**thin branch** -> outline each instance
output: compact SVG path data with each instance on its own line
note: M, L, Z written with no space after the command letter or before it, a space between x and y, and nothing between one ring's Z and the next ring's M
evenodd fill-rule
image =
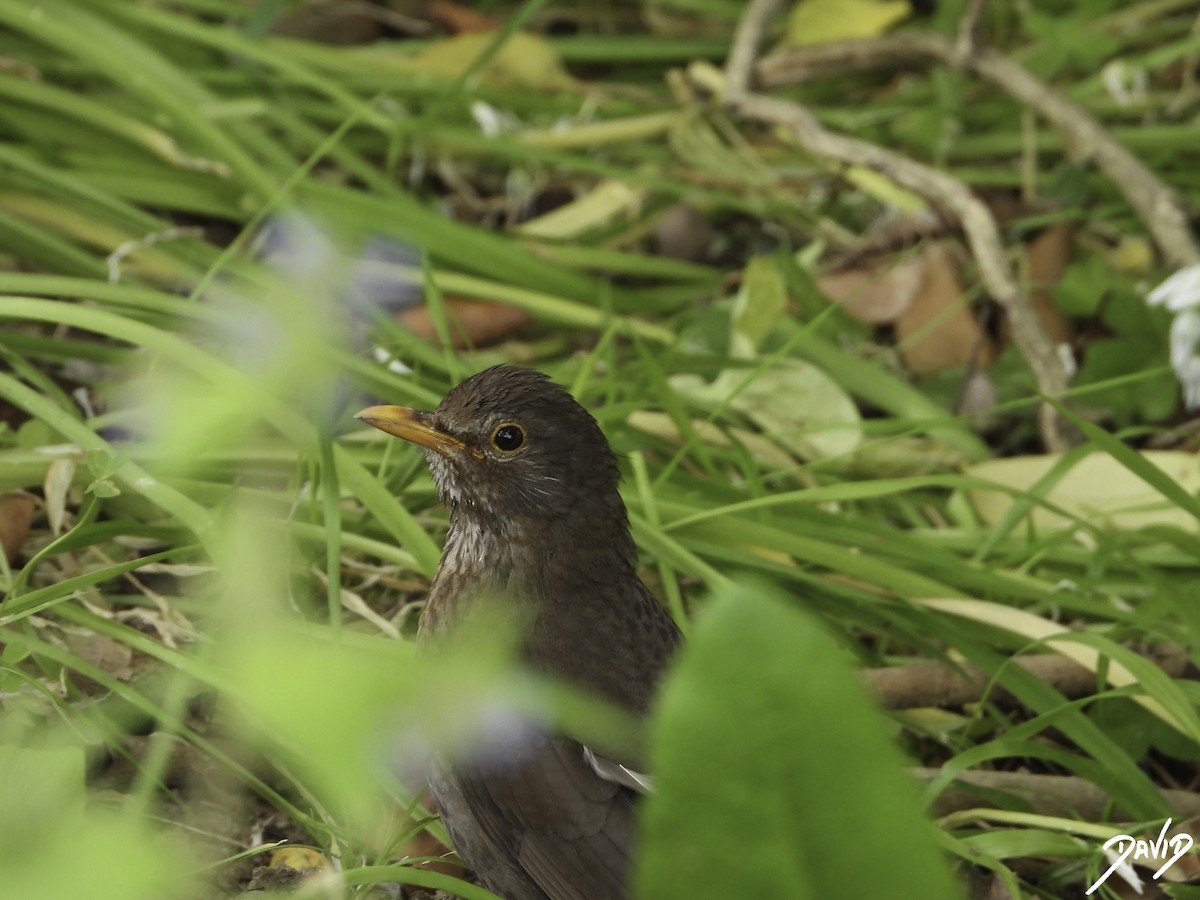
M783 51L763 59L756 68L756 82L769 90L841 72L883 68L906 68L935 61L962 72L982 77L1040 115L1060 134L1075 159L1094 162L1120 192L1145 225L1169 265L1178 269L1200 262L1200 248L1191 232L1188 208L1182 198L1135 155L1114 138L1093 116L1011 59L986 48L964 46L931 32L904 32L875 39L834 43Z
M953 708L981 701L987 695L1001 701L1012 700L1006 692L993 684L991 677L983 670L967 664L957 668L939 662L923 662L865 670L862 674L863 680L883 707L889 709L906 709L926 707ZM1067 657L1055 653L1014 657L1012 661L1069 699L1092 695L1098 690L1096 674ZM1188 658L1182 648L1159 644L1145 655L1171 677L1180 678L1188 668Z
M980 24L985 5L987 0L971 0L959 23L957 38L957 49L960 55L967 55L977 45Z
M957 774L954 782L933 801L931 812L938 817L981 807L984 803L978 791L971 788L1008 793L1027 801L1036 814L1094 822L1109 820L1114 814L1120 818L1131 818L1131 813L1117 805L1115 809L1111 794L1082 777L1032 774L1024 772L965 771ZM1160 796L1179 820L1200 814L1200 794L1180 789L1159 789ZM928 782L941 775L940 769L919 768L910 771L918 780Z
M980 277L989 294L1004 310L1012 330L1013 339L1033 373L1040 391L1049 398L1059 396L1067 389L1067 374L1053 344L1040 324L1007 261L998 226L986 205L958 180L941 171L874 144L830 132L798 104L750 93L738 99L727 98L728 105L741 117L785 127L800 146L816 156L876 171L898 184L918 194L955 218L960 224L978 266ZM1068 428L1054 409L1044 403L1038 414L1043 441L1051 453L1067 449L1072 442Z
M741 96L750 90L750 79L760 45L770 21L782 6L782 0L752 0L742 15L735 31L725 70L725 89L728 96Z
M983 284L996 302L1004 309L1012 330L1013 339L1033 373L1040 391L1049 398L1059 396L1067 389L1068 377L1062 362L1031 307L1007 261L998 226L987 207L963 183L945 173L876 145L830 132L799 104L749 93L754 58L772 14L779 6L778 0L752 0L738 24L733 48L723 76L704 63L694 63L687 72L692 81L716 92L736 116L784 127L802 148L816 156L876 171L929 200L932 204L955 217L960 224L977 263ZM1054 408L1044 403L1039 411L1040 432L1048 451L1065 451L1073 442L1069 428ZM757 67L761 81L764 67Z

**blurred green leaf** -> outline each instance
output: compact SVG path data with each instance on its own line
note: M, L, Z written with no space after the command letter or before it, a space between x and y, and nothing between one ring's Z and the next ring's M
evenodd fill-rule
M902 772L903 760L843 655L818 623L763 586L743 586L719 596L706 611L663 694L651 746L658 791L647 799L642 863L637 880L640 896L658 899L708 897L896 897L897 887L919 885L922 898L959 897L945 861L939 858L935 828L921 817L915 788Z
M1180 394L1178 379L1169 367L1168 350L1160 338L1148 335L1127 335L1109 339L1098 338L1090 342L1084 351L1082 363L1075 380L1077 385L1093 387L1086 395L1086 404L1090 407L1103 409L1119 425L1127 425L1137 421L1162 422L1179 410Z
M186 895L187 860L159 829L152 832L147 823L123 811L87 805L84 789L85 757L82 747L42 740L39 746L0 745L0 868L5 896L27 900L58 900L83 896L99 900L152 900Z
M733 336L732 345L734 355L747 358L751 357L785 312L788 301L786 285L775 258L767 256L756 256L750 260L743 274L743 282L735 300L731 316L731 324Z
M1102 256L1091 255L1070 264L1051 292L1055 305L1067 315L1080 318L1094 315L1110 292L1112 273Z

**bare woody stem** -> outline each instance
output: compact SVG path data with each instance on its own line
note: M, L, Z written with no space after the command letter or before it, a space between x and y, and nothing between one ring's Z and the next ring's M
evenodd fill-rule
M1010 59L977 45L974 39L982 3L970 4L956 41L931 33L909 32L873 40L842 42L780 52L755 62L768 24L783 4L778 0L751 0L739 22L723 76L700 63L689 68L689 77L709 90L715 90L734 115L782 127L803 150L825 159L873 170L920 195L959 223L975 260L983 286L1006 313L1016 346L1029 366L1043 395L1058 398L1067 388L1069 378L1050 338L1045 332L1006 257L1000 230L990 210L964 183L946 173L878 145L831 132L800 104L755 93L751 87L774 88L841 71L938 62L989 80L1044 117L1080 155L1092 160L1114 183L1144 222L1168 261L1179 267L1200 261L1200 252L1189 230L1187 209L1178 195L1084 111ZM1039 410L1040 431L1047 450L1061 451L1073 443L1071 429L1048 403Z

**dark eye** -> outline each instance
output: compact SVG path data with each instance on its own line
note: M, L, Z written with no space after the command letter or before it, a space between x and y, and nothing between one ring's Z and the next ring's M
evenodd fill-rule
M512 452L520 448L525 440L525 433L522 427L515 423L505 423L496 427L492 435L492 442L496 448L504 452Z

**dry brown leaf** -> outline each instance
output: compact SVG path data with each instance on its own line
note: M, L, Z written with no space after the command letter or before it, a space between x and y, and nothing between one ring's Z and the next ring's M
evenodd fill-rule
M468 7L450 0L434 0L429 7L429 14L442 22L450 32L456 34L492 31L501 27L504 23L498 19L483 15Z
M129 646L107 636L92 632L81 633L69 632L66 636L66 643L72 654L109 675L121 681L129 681L134 674L133 651Z
M351 46L368 44L380 39L384 33L383 25L379 17L367 13L365 4L335 3L309 4L280 17L271 27L271 34L336 46Z
M456 298L446 298L446 309L452 347L456 349L465 349L469 347L484 347L497 343L530 324L534 320L524 311L509 304L491 301L479 301ZM428 308L423 305L406 309L397 316L399 322L419 337L430 342L437 341L437 332Z
M1074 231L1074 226L1069 223L1060 223L1044 230L1026 249L1029 278L1032 288L1030 296L1031 306L1049 337L1057 344L1069 342L1073 336L1069 319L1053 304L1048 290L1061 280L1069 261Z
M37 507L37 501L32 495L21 493L13 493L0 498L0 544L10 564L16 559L28 536L33 517Z
M898 262L870 263L854 268L826 274L817 279L818 285L827 296L836 301L854 318L867 324L876 325L890 324L908 308L921 286L924 272L924 261L919 257Z
M935 242L927 245L921 255L924 265L924 279L913 300L895 322L897 341L902 358L910 370L921 375L971 363L982 366L990 362L996 355L994 344L979 325L970 307L963 300L964 290L953 255L945 242Z

